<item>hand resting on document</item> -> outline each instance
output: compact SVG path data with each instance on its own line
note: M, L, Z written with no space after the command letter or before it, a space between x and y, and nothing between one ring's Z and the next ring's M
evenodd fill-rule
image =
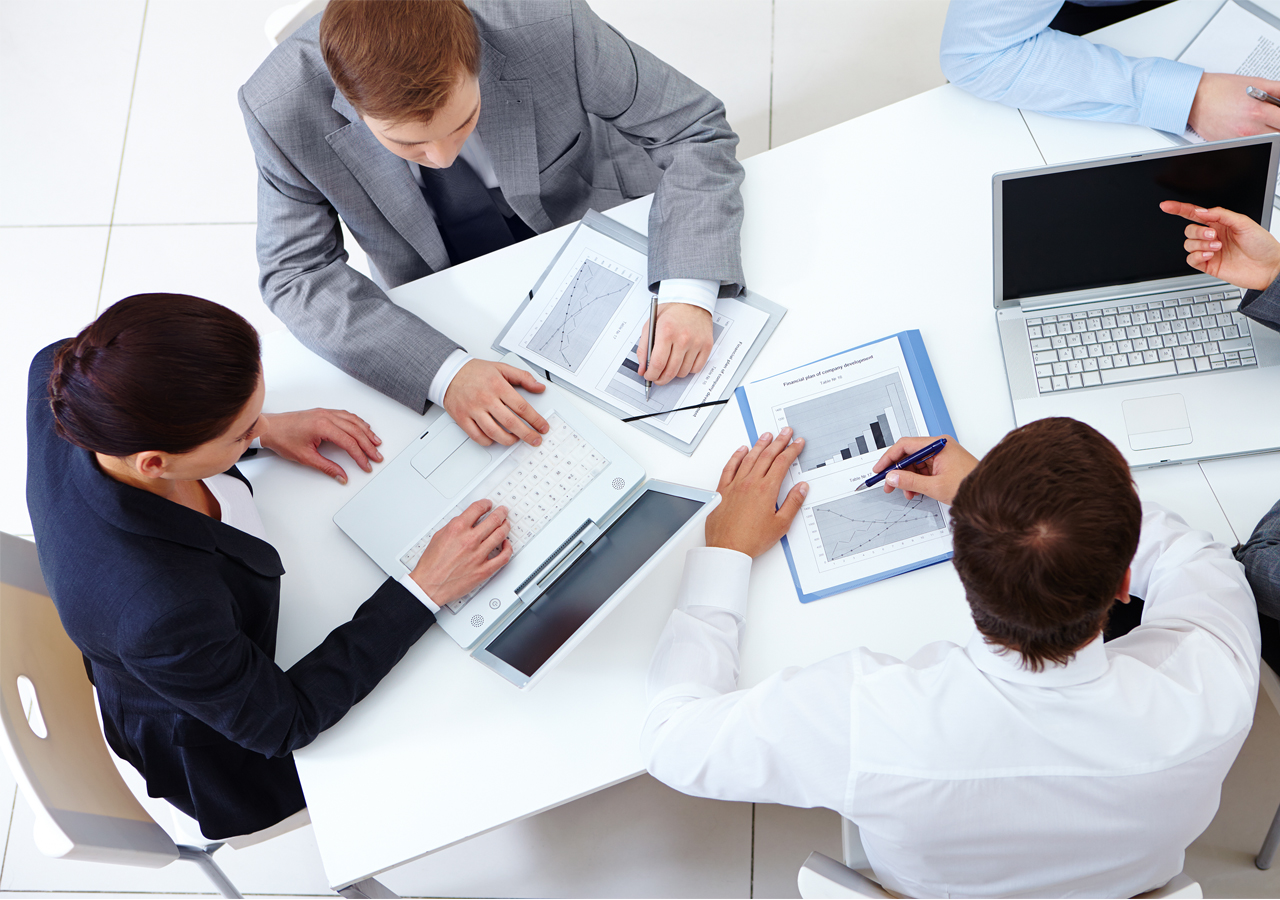
M1192 221L1185 229L1184 249L1188 251L1187 263L1193 268L1244 289L1265 290L1280 274L1280 242L1266 230L1247 216L1219 207L1208 209L1177 201L1164 201L1159 204L1162 211Z
M664 385L677 378L702 371L714 345L711 313L701 308L687 303L671 302L658 305L657 324L652 366L649 365L647 344L649 325L647 317L641 331L641 339L638 346L637 357L642 377L658 385Z
M492 500L478 500L434 534L410 576L437 605L441 606L465 596L504 566L512 557L512 547L507 538L510 527L505 507L492 508Z
M720 505L708 516L705 529L707 546L735 550L755 558L773 546L788 530L808 492L808 483L800 482L791 489L781 506L777 507L777 497L787 471L803 449L804 439L791 440L791 428L784 428L776 438L765 432L752 448L741 447L731 456L722 473L717 490L722 498Z
M885 494L897 488L903 490L909 500L919 493L950 506L961 482L976 466L979 461L947 434L947 443L941 452L913 467L890 472L883 481ZM898 461L936 441L939 436L904 437L890 446L872 468L877 473Z

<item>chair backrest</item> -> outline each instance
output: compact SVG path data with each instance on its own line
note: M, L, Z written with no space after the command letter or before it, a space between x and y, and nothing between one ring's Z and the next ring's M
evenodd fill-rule
M807 900L884 900L901 896L888 891L875 881L816 851L810 853L798 873L797 884L801 897ZM1134 900L1199 900L1204 897L1200 885L1182 872L1161 887L1136 896Z
M38 848L48 856L159 868L180 857L175 843L136 800L117 771L98 726L93 695L80 652L66 635L40 571L34 543L0 532L0 749L36 818L35 837ZM29 682L19 689L20 675Z
M273 47L284 41L305 22L325 8L327 0L296 0L270 13L265 23L264 30L268 41Z

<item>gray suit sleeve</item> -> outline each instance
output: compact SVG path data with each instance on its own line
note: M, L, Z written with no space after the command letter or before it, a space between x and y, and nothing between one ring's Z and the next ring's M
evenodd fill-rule
M1258 522L1248 541L1236 549L1235 557L1244 565L1247 577L1260 611L1274 618L1280 618L1280 501Z
M1274 330L1280 330L1280 278L1263 291L1251 290L1246 291L1240 307L1240 312L1252 319Z
M574 0L572 7L576 68L581 98L586 110L610 123L623 137L644 149L663 172L652 205L649 226L649 277L652 291L666 278L698 278L722 282L721 295L737 296L745 285L739 240L744 206L739 188L745 173L736 158L737 134L730 129L722 102L678 71L626 39L597 17L582 0Z
M242 89L239 100L258 166L258 221L256 247L260 269L259 286L266 304L304 345L354 377L416 411L426 410L428 389L438 369L458 345L408 311L394 304L374 282L348 266L337 212L325 197L290 163L247 104Z

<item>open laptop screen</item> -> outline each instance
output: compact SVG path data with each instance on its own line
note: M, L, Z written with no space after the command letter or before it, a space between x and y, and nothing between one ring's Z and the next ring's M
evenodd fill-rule
M1001 208L1003 299L1010 300L1193 275L1183 247L1185 220L1163 213L1157 205L1164 200L1180 200L1204 207L1223 206L1260 221L1271 196L1267 189L1271 143L1257 143L1178 153L1153 159L1123 160L1071 170L1004 178L1001 187Z
M645 491L605 532L590 549L580 557L531 605L517 616L487 647L488 652L523 674L531 676L642 566L691 518L705 505L703 501L689 499L650 489Z

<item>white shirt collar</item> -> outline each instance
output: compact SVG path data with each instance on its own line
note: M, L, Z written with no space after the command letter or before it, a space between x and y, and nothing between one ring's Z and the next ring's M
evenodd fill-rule
M1034 672L1024 668L1020 654L1006 650L997 644L989 644L976 629L965 649L976 667L990 676L1011 682L1046 687L1059 687L1086 683L1099 677L1107 671L1109 664L1101 634L1077 652L1067 664L1061 665L1047 662L1041 672Z

